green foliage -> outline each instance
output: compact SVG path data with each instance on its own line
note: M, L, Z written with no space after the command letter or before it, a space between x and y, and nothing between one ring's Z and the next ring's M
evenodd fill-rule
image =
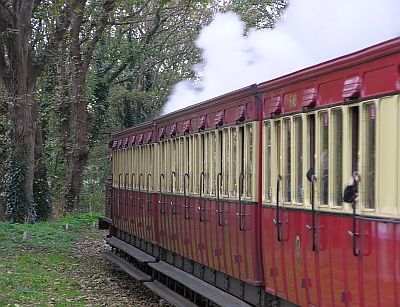
M39 222L35 224L11 224L0 222L0 290L0 305L12 305L16 304L27 305L66 305L83 306L87 301L78 281L74 278L69 277L66 272L77 269L83 264L74 256L74 244L81 238L85 228L92 226L99 216L86 214L67 217L59 221L53 221Z
M103 208L105 183L109 170L109 152L107 145L112 131L128 128L158 116L172 89L173 85L183 79L197 79L192 69L193 65L200 62L200 55L194 41L202 27L209 23L215 13L232 10L241 15L248 28L272 28L287 6L287 0L238 0L218 1L200 0L179 2L166 0L148 2L144 0L116 0L115 9L110 16L110 26L103 34L95 49L85 85L87 95L90 126L89 133L90 153L85 168L78 212L97 211ZM29 213L29 221L35 221L35 208L38 221L50 217L51 201L57 206L62 202L65 178L67 170L65 152L70 152L75 137L73 133L68 134L69 144L64 148L60 133L60 126L74 111L71 104L64 110L60 109L61 101L71 101L71 71L69 53L69 36L63 40L60 49L48 59L46 68L38 78L35 96L39 104L39 119L42 127L44 148L42 161L37 164L34 185L34 204L27 204L23 191L26 168L21 157L17 157L7 142L9 138L9 127L8 106L0 88L0 206L4 195L9 204L6 209L10 222L26 222L23 217ZM61 8L67 3L63 0L60 2L42 3L36 8L32 22L32 49L36 55L42 54L49 38L59 22ZM103 1L92 1L86 5L81 41L82 55L88 51L95 31L91 22L101 15ZM65 65L64 79L60 77L60 61ZM76 124L72 118L70 131L74 131Z
M11 224L3 222L0 222L0 251L10 253L18 249L33 251L38 251L42 252L46 251L50 251L69 254L73 252L73 243L79 236L79 234L83 228L91 226L95 223L100 215L98 214L84 214L80 215L69 216L57 221L45 221L34 224ZM28 236L23 241L24 233ZM68 224L68 231L66 228L66 224Z
M104 212L105 192L105 185L107 177L110 172L108 148L107 138L102 142L98 142L92 145L87 165L85 169L82 187L81 203L78 211L89 212Z
M286 8L288 4L288 0L231 0L223 3L219 2L213 2L214 10L223 12L232 11L240 15L242 19L248 28L264 29L273 28L283 13Z
M0 301L5 305L15 306L19 304L28 305L34 305L38 304L43 305L64 305L66 301L73 302L75 307L78 304L83 306L85 301L79 282L69 277L65 276L65 272L76 264L76 259L71 256L48 254L39 253L31 254L27 253L16 258L6 257L2 258L0 265L0 287L2 290L0 294Z
M36 221L36 212L34 203L30 202L27 197L25 188L26 184L27 169L26 160L23 153L17 154L13 147L9 160L9 166L5 184L6 204L6 212L5 212L7 220L12 223L32 223Z
M5 200L4 202L5 192L5 185L4 187L6 176L7 171L8 151L8 137L9 128L8 111L8 107L6 97L3 89L0 86L0 220L4 219L4 214L5 206L4 208Z
M52 210L52 206L51 204L49 188L47 178L47 171L46 166L42 163L38 164L40 165L36 165L35 176L33 186L33 190L34 202L36 205L35 210L36 208L37 221L44 221L49 219L51 215Z

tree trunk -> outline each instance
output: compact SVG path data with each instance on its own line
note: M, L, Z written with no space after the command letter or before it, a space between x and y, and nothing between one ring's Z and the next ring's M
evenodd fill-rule
M81 29L84 17L85 9L85 3L81 3L74 12L71 23L70 38L71 36L70 47L72 86L74 99L75 130L73 145L70 151L67 155L67 172L65 184L64 199L64 209L68 212L72 212L77 208L79 204L83 173L88 157L89 150L88 145L89 116L88 109L88 102L86 98L86 78L94 50L104 31L107 25L108 18L114 7L115 0L107 0L103 3L101 15L98 21L94 21L93 25L95 29L91 38L88 42L84 55L81 49L82 43L80 39L82 34Z
M58 72L60 77L59 82L59 94L58 113L60 121L60 132L62 144L62 153L64 157L67 157L69 151L70 141L71 125L72 117L71 102L69 96L69 75L66 68L66 61L64 57L64 51L62 51L68 47L63 46L61 52L62 52L62 56L58 64Z
M43 159L43 137L41 123L38 119L39 116L37 103L36 102L33 109L33 113L37 119L35 122L35 148L34 155L35 159L34 168L33 196L35 207L37 221L44 221L49 219L51 215L51 209L52 209L50 197L49 187L47 177L47 169L45 163Z
M77 208L79 204L83 172L88 158L88 124L87 101L85 97L85 85L86 79L82 74L79 66L73 64L72 75L72 83L74 97L75 113L76 120L75 133L74 137L75 141L70 151L67 155L67 170L64 195L64 207L67 212L72 212Z
M37 118L33 118L32 109L35 103L33 98L31 89L27 88L26 83L22 82L15 82L15 89L10 106L10 115L12 126L13 146L11 156L12 162L9 169L6 192L7 196L7 204L6 215L10 221L23 223L30 222L34 222L36 219L34 207L33 193L34 165L35 132L34 123ZM24 73L18 77L24 79Z

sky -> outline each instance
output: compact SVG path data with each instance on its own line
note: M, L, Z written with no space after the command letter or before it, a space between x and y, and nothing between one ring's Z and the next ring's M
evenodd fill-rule
M189 80L185 80L176 84L163 110L165 114L255 83L260 83L376 44L389 39L400 36L400 0L293 0L289 1L289 8L273 30L263 30L251 29L246 32L245 27L239 16L233 13L216 14L212 22L201 30L196 42L197 47L201 49L202 63L195 65L192 70L200 77L196 84Z

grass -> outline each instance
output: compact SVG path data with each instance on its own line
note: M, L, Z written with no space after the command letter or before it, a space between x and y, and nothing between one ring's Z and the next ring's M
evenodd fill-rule
M7 252L12 252L18 249L22 249L26 250L32 249L36 251L41 250L41 251L50 250L54 252L72 253L73 243L83 228L93 225L99 216L95 214L85 214L66 217L59 221L53 221L41 222L34 224L11 224L0 222L0 253Z
M99 216L87 214L67 217L59 221L41 222L32 225L0 223L0 306L15 305L30 305L37 304L41 305L74 306L84 305L85 297L81 291L79 281L68 276L67 271L82 264L74 256L74 245L80 237L86 227L92 226Z

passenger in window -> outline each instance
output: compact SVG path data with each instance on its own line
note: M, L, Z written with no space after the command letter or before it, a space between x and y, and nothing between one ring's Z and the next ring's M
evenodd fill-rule
M329 162L328 149L325 148L322 152L321 155L321 177L322 175L321 182L321 190L322 188L321 195L321 200L323 204L328 204L328 168Z
M350 178L348 183L344 190L343 194L343 198L344 202L349 203L354 203L358 202L359 198L358 193L358 186L359 178L358 174L356 174Z

